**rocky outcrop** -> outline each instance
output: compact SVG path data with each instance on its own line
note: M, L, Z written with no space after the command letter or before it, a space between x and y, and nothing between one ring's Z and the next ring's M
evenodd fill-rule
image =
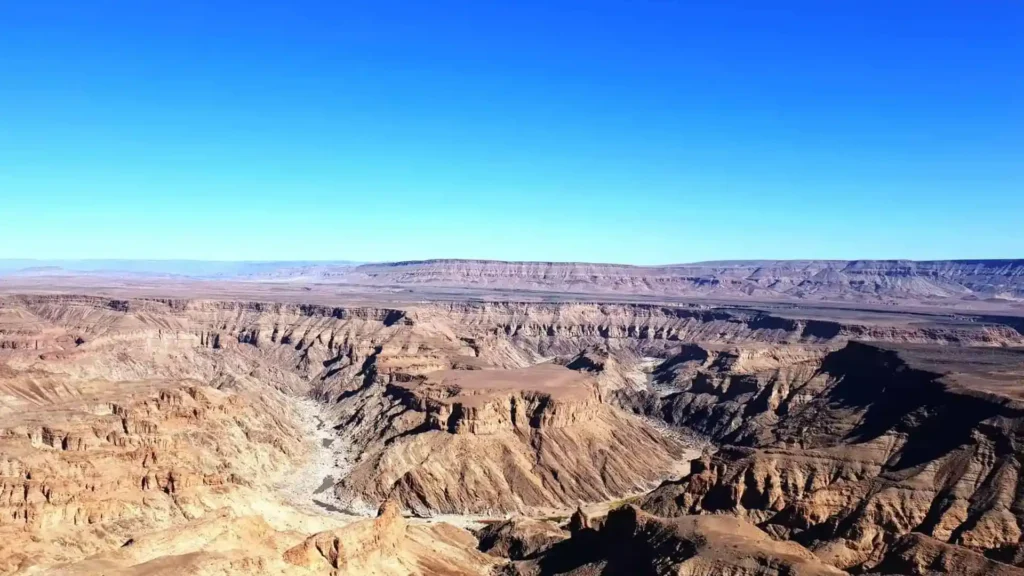
M1020 442L1024 411L1013 386L1006 386L1024 366L1024 356L1019 351L889 347L852 344L822 357L818 369L781 383L788 387L782 402L769 402L778 379L757 380L746 393L730 399L739 426L714 432L743 446L727 447L692 464L690 477L655 490L641 503L645 509L669 516L699 513L734 514L755 523L776 537L795 540L812 548L818 556L840 567L870 570L881 562L891 542L902 535L917 532L1000 559L1014 559L1018 553L1022 522L1016 459L1012 447ZM689 392L695 398L720 389L712 386Z
M370 387L338 404L352 415L344 424L359 442L363 456L339 486L339 497L376 501L392 496L417 514L530 512L567 509L579 501L596 502L617 498L649 488L670 475L686 449L682 443L663 434L640 419L598 401L596 384L584 375L553 364L515 370L488 369L443 371L387 385L384 395L392 400L380 406L379 388Z
M989 561L994 571L1021 564L1021 531L1017 453L1021 416L1019 332L1012 322L975 316L816 314L692 305L478 302L346 307L282 303L49 296L0 298L0 553L6 571L76 564L83 574L181 568L168 559L177 549L159 543L180 537L163 531L208 524L212 554L193 542L186 571L270 573L313 532L306 571L341 570L339 559L364 557L341 541L337 525L312 525L266 499L275 479L308 451L288 408L288 395L311 395L324 404L326 425L351 450L342 475L314 478L343 502L394 500L414 514L519 512L564 517L580 502L607 502L664 484L637 502L657 517L730 516L755 525L775 539L805 546L821 560L850 570L934 570ZM413 546L418 571L446 545L445 570L478 542L462 530L407 523L401 546ZM651 423L653 418L695 429L724 446L686 468L687 443ZM557 561L559 544L536 551L528 536L514 530L501 536L531 558L513 561L517 569ZM581 538L605 531L601 518L578 517L571 528ZM702 570L742 570L718 562L685 564L680 557L664 565ZM259 539L258 555L243 554L238 541ZM584 570L616 562L607 557L575 565ZM694 520L696 533L713 533L709 520ZM691 542L672 528L672 542ZM263 515L271 527L244 518ZM910 542L913 533L932 539Z
M1024 570L988 559L984 555L959 546L951 545L918 533L912 533L900 537L891 545L885 558L875 570L885 574L925 575L932 574L954 574L962 576L1024 576Z
M618 575L637 574L670 574L684 576L780 576L787 575L816 576L837 576L845 573L821 562L811 552L792 542L778 542L754 526L739 519L721 516L690 516L669 519L652 516L632 506L627 506L610 512L600 529L585 529L574 532L571 539L555 545L537 559L514 563L505 568L507 574L533 575L561 574L565 573Z
M288 565L310 569L315 573L328 573L342 575L485 575L497 561L473 549L475 538L467 532L447 525L409 526L403 518L398 503L390 500L383 504L376 519L359 521L339 529L315 534L283 554Z
M570 533L561 529L552 522L521 517L514 517L505 521L493 523L479 531L479 549L492 555L515 560L532 559L547 551L554 545L569 537Z
M770 431L781 415L817 393L823 379L819 372L823 358L831 352L828 346L769 346L754 345L737 347L690 344L681 347L678 352L656 367L651 376L651 389L642 392L628 391L620 394L620 401L652 416L656 416L676 425L686 426L709 436L718 442L730 444L748 444L762 441L760 437Z
M284 560L292 565L316 569L320 571L334 569L350 573L366 573L373 566L398 555L402 543L406 536L407 527L397 503L389 500L382 505L376 519L358 522L338 530L319 533L309 537L302 543L284 552Z
M69 559L103 550L112 540L122 542L132 538L139 527L154 529L202 517L217 505L211 503L211 493L230 497L261 486L290 467L304 453L302 443L274 400L197 386L168 383L149 391L145 385L119 396L115 403L87 395L74 404L49 404L46 409L5 416L0 438L0 572L57 559ZM65 544L58 550L45 545L39 537L60 537Z
M423 303L392 308L367 306L338 307L274 302L139 299L123 300L86 296L20 296L0 298L0 339L9 348L31 349L41 352L101 348L115 340L135 338L164 346L173 341L181 346L244 345L259 350L292 350L303 362L303 368L317 370L331 360L360 362L379 345L446 340L457 342L469 356L494 355L487 362L503 367L502 356L520 363L531 358L515 357L527 349L541 356L571 356L601 345L663 356L684 343L841 344L849 340L984 345L1024 345L1020 318L918 313L909 316L865 311L823 319L821 309L803 317L799 309L774 310L700 305L481 302Z
M595 414L599 402L597 384L579 373L554 364L539 364L526 369L500 370L448 370L433 372L421 378L389 385L389 393L411 409L424 413L426 430L441 430L456 434L488 435L531 428L549 430L564 428L582 423Z
M193 576L253 575L258 576L366 576L485 576L501 560L475 550L476 539L467 531L444 524L429 525L406 523L395 510L382 512L378 518L351 522L345 525L297 514L286 508L266 508L264 503L260 515L238 515L228 509L222 509L173 529L142 534L108 551L84 560L62 565L49 572L69 576L129 576L186 574ZM309 529L319 525L319 531L307 536Z

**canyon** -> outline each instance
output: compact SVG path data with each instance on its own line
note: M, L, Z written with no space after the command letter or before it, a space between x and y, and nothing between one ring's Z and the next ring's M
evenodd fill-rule
M0 304L0 574L1024 574L1024 506L1018 446L1024 426L1024 321L1013 311L1020 275L1012 263L884 267L790 263L758 274L781 295L780 271L849 284L855 273L904 278L871 291L873 304L915 299L913 305L794 304L788 300L816 300L810 292L765 304L749 298L726 302L658 300L666 291L630 288L618 299L613 269L497 266L446 262L342 267L381 286L407 283L463 287L467 292L336 292L336 285L192 279L147 290L137 281L84 280L4 284ZM961 285L922 308L919 276ZM750 264L706 268L744 280L728 290L744 290L753 272ZM603 296L582 299L565 286L579 280ZM970 294L1003 300L973 310ZM934 303L948 297L960 302L954 313ZM562 291L539 299L536 289ZM491 281L516 271L514 281Z

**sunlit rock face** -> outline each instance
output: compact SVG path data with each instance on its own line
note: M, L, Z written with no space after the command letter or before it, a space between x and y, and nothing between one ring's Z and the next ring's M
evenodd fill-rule
M0 298L0 569L3 573L130 574L292 574L339 573L422 574L554 573L570 564L584 571L632 559L686 574L779 570L983 573L1013 573L1022 562L1017 455L1020 422L1021 334L1008 324L982 321L860 321L703 306L624 304L461 302L347 307L244 301L28 296ZM345 453L345 473L306 481L355 511L388 504L377 521L291 501L280 488L326 448L309 435L312 428ZM555 526L514 523L494 531L497 554L484 554L472 532L396 515L505 520L512 513L549 519ZM697 431L706 442L695 447L696 437L665 432L670 425ZM639 510L603 517L630 496ZM741 566L717 553L735 543ZM603 557L574 556L597 541ZM306 398L316 411L299 410L297 398ZM576 508L602 511L569 519Z

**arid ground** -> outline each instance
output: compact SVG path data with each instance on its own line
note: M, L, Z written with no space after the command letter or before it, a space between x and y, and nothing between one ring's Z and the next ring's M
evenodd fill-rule
M676 574L680 575L899 574L1024 574L1024 345L1023 272L1018 261L958 263L759 263L630 270L625 267L440 261L267 273L243 279L34 272L0 277L0 573L89 575L200 574Z

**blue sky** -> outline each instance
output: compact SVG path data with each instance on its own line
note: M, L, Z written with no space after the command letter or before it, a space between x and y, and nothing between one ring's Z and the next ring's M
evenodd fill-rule
M1024 258L1024 3L1009 0L916 2L853 0L791 2L557 1L192 2L38 1L0 3L0 257L57 258L337 259L384 260L448 257L660 263L733 258Z

